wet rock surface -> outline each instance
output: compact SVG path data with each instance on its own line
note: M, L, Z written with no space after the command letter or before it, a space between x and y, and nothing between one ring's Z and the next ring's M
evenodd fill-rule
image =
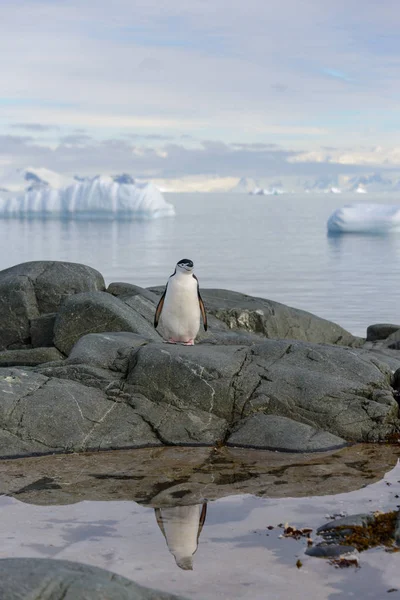
M27 503L43 505L68 504L86 500L133 500L146 506L161 507L190 505L237 494L250 494L267 498L288 497L302 497L345 493L365 486L381 479L384 473L395 465L400 455L400 447L357 445L340 450L315 454L283 453L232 448L158 448L37 457L1 461L0 495L5 494Z
M305 312L270 301L224 290L202 290L209 315L210 332L202 332L195 347L165 344L152 323L161 288L148 290L128 284L112 283L105 292L102 275L88 267L68 263L38 262L21 265L0 273L1 303L0 312L0 388L0 455L8 457L41 452L61 452L163 445L204 445L223 444L301 452L323 451L353 442L387 440L400 432L399 405L400 391L396 371L400 366L400 351L392 347L397 333L395 326L376 325L366 344L335 324ZM31 348L40 341L45 347ZM35 389L39 377L42 383Z
M100 568L69 561L32 558L9 558L0 560L0 597L4 600L20 600L25 597L34 600L154 600L183 600L183 597L144 587L137 584L130 580Z
M331 521L319 527L317 532L324 540L314 546L307 548L306 554L320 558L329 558L342 557L350 553L361 552L377 547L384 547L388 551L397 552L400 544L399 525L400 521L399 512L397 510L388 512L377 511L372 513L364 513L351 515Z

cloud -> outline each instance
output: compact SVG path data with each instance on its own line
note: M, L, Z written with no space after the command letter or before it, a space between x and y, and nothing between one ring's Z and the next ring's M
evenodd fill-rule
M284 167L301 163L320 164L347 160L347 144L396 147L400 120L398 113L400 49L396 41L400 24L400 11L394 1L360 3L354 0L303 0L300 11L298 0L248 0L216 0L210 4L202 0L173 0L160 4L159 0L115 0L111 3L105 0L54 2L46 0L4 0L0 25L0 56L7 57L2 66L2 84L8 95L1 101L0 132L6 133L10 127L31 133L39 139L43 132L62 131L61 146L90 147L102 165L101 145L93 140L110 140L127 135L131 141L158 142L158 150L154 149L154 170L158 172L169 160L171 150L159 149L164 142L181 141L183 163L194 169L190 158L198 152L199 164L211 169L205 158L212 155L227 168L228 160L240 171L247 169L250 151L259 169L273 157L267 151L275 144L295 154L319 153L322 146L341 148L341 158L322 159L312 154L310 159L285 160L278 152L274 160ZM62 162L66 159L55 140L48 158ZM220 140L228 149L200 146L200 139ZM95 158L80 156L84 168L91 169ZM126 148L128 159L119 154L121 164L132 158L129 143ZM135 160L144 160L138 153L148 156L137 143ZM33 144L38 159L47 151ZM76 137L81 128L92 140ZM14 159L22 160L28 150L21 145L21 156ZM184 145L189 139L194 147L189 149ZM237 162L241 156L245 162L241 167ZM157 156L162 150L168 157Z
M278 148L278 144L268 143L241 143L237 142L230 145L234 148L237 148L245 150L255 150L257 151L265 149L274 149Z
M128 138L131 139L142 139L154 141L170 141L174 139L174 137L173 136L157 134L144 134L128 133L124 133L123 136Z
M342 174L369 172L370 168L380 164L385 168L395 168L400 162L400 150L385 151L381 150L370 151L371 159L367 161L365 157L370 155L353 152L357 160L350 161L351 151L347 155L334 152L308 153L262 144L257 147L250 145L236 146L213 140L204 141L196 146L187 147L181 143L166 143L161 146L138 145L126 140L116 139L96 140L87 136L79 135L54 147L36 144L30 137L0 136L0 165L12 164L16 167L40 167L44 165L48 168L66 175L92 175L126 172L136 177L148 179L178 179L186 176L235 177L246 176L255 178L293 176L330 176ZM389 155L393 163L386 163Z
M71 134L61 137L59 141L62 145L66 145L77 146L86 145L92 140L91 136L88 135L84 133L73 133L75 134Z
M16 123L11 125L8 127L15 129L20 129L35 132L45 132L53 130L60 130L59 126L55 125L51 125L38 123Z
M393 167L400 166L400 147L388 148L385 149L380 146L373 148L363 148L346 151L342 149L333 148L328 151L324 150L300 153L289 157L288 161L292 163L318 163L344 165L382 167Z

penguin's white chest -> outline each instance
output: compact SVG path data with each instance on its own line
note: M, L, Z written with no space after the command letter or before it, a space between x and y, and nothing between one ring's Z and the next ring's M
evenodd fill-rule
M172 276L169 281L160 320L167 336L177 341L186 342L195 338L200 328L200 309L197 290L197 280L190 275L177 275Z

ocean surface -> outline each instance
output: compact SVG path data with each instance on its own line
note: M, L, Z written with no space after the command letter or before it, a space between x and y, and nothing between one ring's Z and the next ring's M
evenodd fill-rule
M352 202L400 203L400 195L392 194L291 194L276 196L253 196L237 194L165 194L166 199L176 207L176 216L152 221L120 222L98 221L0 220L0 269L31 260L60 260L84 263L98 269L108 282L125 281L146 287L165 283L180 258L191 258L195 263L195 270L201 286L231 289L281 302L313 313L336 322L357 335L364 335L367 325L379 322L400 323L400 313L397 290L400 273L400 234L327 236L326 221L336 208Z

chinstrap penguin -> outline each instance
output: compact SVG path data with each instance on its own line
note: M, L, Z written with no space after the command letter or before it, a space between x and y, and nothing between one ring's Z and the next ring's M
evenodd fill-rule
M207 331L207 318L205 308L199 290L199 284L197 278L193 273L193 262L188 259L182 259L177 264L174 272L169 278L166 287L157 307L154 320L154 327L157 328L159 321L162 324L165 335L169 343L180 343L184 345L193 345L200 327L200 315L202 316L204 328Z

